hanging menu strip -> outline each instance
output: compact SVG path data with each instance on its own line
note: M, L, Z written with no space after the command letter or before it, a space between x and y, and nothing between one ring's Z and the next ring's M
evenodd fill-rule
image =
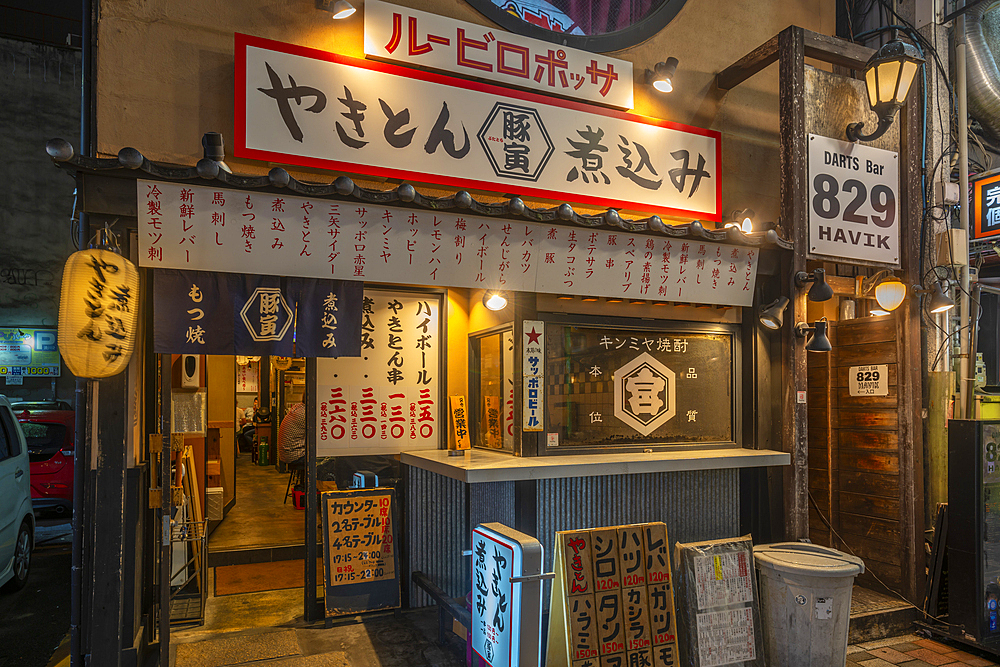
M712 243L489 218L455 213L437 212L160 182L139 180L138 187L140 266L239 273L252 267L256 274L325 278L358 281L629 298L740 306L752 305L759 253L756 249Z

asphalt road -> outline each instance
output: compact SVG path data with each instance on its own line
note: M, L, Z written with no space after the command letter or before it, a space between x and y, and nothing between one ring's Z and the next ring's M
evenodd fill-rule
M0 667L45 667L56 648L69 629L70 578L71 574L71 531L69 519L40 519L36 532L36 541L27 585L21 590L14 593L0 592Z

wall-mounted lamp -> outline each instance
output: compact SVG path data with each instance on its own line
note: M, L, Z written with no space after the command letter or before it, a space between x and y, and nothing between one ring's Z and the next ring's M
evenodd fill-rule
M813 283L808 293L808 300L815 302L822 302L831 299L834 295L833 290L826 281L825 270L821 268L817 268L810 272L799 271L795 275L795 283L796 287L801 288L807 283L811 282Z
M749 233L753 231L753 223L755 216L755 212L749 208L736 210L731 213L729 219L724 223L724 228L737 227L744 233Z
M507 307L508 303L508 300L502 292L496 291L487 291L483 297L483 303L486 308L492 311L500 311Z
M825 318L817 321L811 326L804 322L796 323L795 332L798 337L807 338L808 334L813 333L812 338L807 341L805 349L812 352L829 352L833 349L826 332L828 324Z
M865 135L860 132L865 124L861 122L849 124L846 129L847 139L852 142L863 141L872 141L882 136L892 124L895 114L905 101L908 92L917 70L924 60L914 46L901 40L895 39L882 46L869 60L865 69L865 81L870 108L878 118L878 125L871 134Z
M781 296L770 304L763 306L758 315L759 322L765 327L772 330L777 330L781 328L783 324L783 313L789 303L789 299L785 296Z
M868 297L874 292L874 296L879 306L880 314L884 314L895 310L902 302L906 295L906 286L889 270L881 270L872 275L859 278L860 282L857 292L857 296Z
M332 19L344 19L354 14L356 10L352 4L346 0L336 0L331 9L331 0L317 0L317 8L332 11Z
M930 313L938 313L945 312L955 307L955 303L944 291L941 282L936 282L933 288L925 289L918 285L913 285L912 292L915 295L931 294L928 305Z
M672 80L676 73L677 67L679 62L677 58L669 57L665 62L661 62L656 64L653 70L646 70L646 82L651 85L658 91L664 93L670 93L673 89Z

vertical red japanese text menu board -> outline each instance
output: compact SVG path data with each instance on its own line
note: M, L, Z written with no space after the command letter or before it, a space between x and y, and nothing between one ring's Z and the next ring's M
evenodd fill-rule
M556 533L555 576L551 595L547 667L623 667L634 664L655 667L674 667L678 662L666 524L656 522Z
M325 599L327 616L338 616L371 610L400 607L399 567L395 531L395 490L390 488L377 488L325 492L320 497L323 517Z

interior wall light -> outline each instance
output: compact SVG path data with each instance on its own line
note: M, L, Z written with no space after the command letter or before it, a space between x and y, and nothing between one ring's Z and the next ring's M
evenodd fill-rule
M492 311L500 311L507 307L508 303L508 299L502 292L496 291L487 291L483 297L483 303L486 308Z
M806 343L805 350L813 352L829 352L833 349L827 334L827 329L828 323L825 317L817 321L811 326L804 322L796 323L795 332L798 337L805 338L811 333L812 337Z
M673 85L672 81L676 73L679 62L677 58L669 57L666 61L657 63L652 70L646 70L646 81L658 91L664 93L670 93L673 89Z
M740 229L743 233L747 234L753 232L753 222L755 217L755 213L751 208L740 209L732 212L729 219L724 226L726 228L735 227Z
M846 129L847 139L852 142L863 141L872 141L882 136L892 124L895 115L904 102L916 73L924 60L914 46L898 39L894 39L881 47L868 61L864 73L869 105L878 118L878 124L871 134L862 134L864 122L850 123Z
M759 322L765 327L771 330L777 330L781 328L783 324L783 314L789 302L788 297L781 296L771 303L762 307L758 316Z
M931 313L940 313L948 311L955 307L955 302L945 293L941 281L935 283L933 288L925 289L918 285L914 285L912 289L913 295L919 295L930 294L928 306Z
M834 295L833 290L826 281L825 274L825 270L821 268L817 268L810 272L800 271L795 274L795 283L798 288L802 288L807 283L812 283L808 293L808 300L815 302L822 302L831 299Z

